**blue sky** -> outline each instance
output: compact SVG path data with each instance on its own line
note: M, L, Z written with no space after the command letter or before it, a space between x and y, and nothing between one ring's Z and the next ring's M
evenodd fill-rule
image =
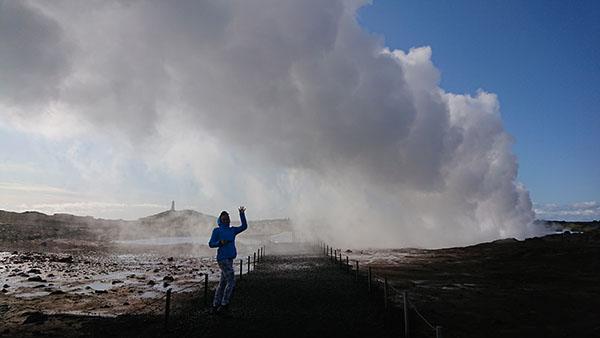
M359 21L367 30L382 37L388 47L406 50L418 46L431 46L433 53L432 60L441 72L441 88L456 93L473 93L479 88L498 94L505 127L515 139L514 151L519 161L519 179L527 186L535 203L571 204L576 202L600 200L600 26L600 1L521 1L511 0L469 1L432 1L428 0L400 1L375 0L373 4L360 9Z

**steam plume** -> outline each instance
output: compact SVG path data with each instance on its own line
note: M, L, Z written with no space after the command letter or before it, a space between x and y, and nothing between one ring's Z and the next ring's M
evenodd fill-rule
M431 61L431 48L422 46L406 52L386 49L382 40L361 29L354 15L363 2L307 0L303 1L179 1L174 3L151 0L130 2L113 1L93 2L0 2L0 75L3 85L0 95L0 108L7 121L52 136L112 135L115 141L133 145L151 166L166 168L175 176L191 169L210 207L244 201L251 209L289 214L303 228L344 245L373 246L443 246L463 244L509 236L527 237L533 215L527 191L516 182L517 162L510 149L512 140L502 127L496 95L482 91L470 96L448 93L439 87L439 73Z

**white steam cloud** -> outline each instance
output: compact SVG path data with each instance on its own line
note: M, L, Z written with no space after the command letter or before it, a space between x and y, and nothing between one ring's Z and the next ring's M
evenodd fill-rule
M0 113L14 126L51 136L110 135L116 147L141 153L149 165L164 168L174 175L192 171L210 208L244 201L251 209L286 213L296 220L301 228L346 246L446 246L473 243L507 236L522 237L531 235L532 208L528 192L516 182L517 164L511 149L511 137L503 130L496 95L481 91L472 96L447 93L439 87L439 73L431 61L431 48L421 47L406 52L386 49L382 40L367 33L356 21L356 12L363 2L310 0L296 1L269 0L265 1L68 1L0 1Z

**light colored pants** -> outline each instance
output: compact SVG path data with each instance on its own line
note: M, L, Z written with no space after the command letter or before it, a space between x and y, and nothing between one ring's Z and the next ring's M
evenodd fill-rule
M216 290L215 295L213 302L213 306L226 305L230 302L235 286L235 275L233 267L233 259L218 260L218 264L221 270L220 280L218 286Z

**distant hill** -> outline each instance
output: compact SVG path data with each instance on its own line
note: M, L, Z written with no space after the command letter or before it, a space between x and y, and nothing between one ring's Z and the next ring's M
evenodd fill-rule
M588 221L568 221L546 220L536 220L535 223L541 225L543 225L549 228L557 230L566 230L580 232L588 232L596 230L600 230L600 220Z
M58 239L71 240L75 239L89 241L109 241L119 239L132 239L162 237L199 236L209 236L212 230L216 225L216 217L192 210L170 210L131 221L101 219L88 216L78 216L65 213L50 215L35 211L13 212L0 210L0 240L7 240L12 241ZM246 234L250 236L265 236L293 230L289 219L273 219L271 220L263 220L249 221L249 228ZM233 226L239 223L234 218Z

